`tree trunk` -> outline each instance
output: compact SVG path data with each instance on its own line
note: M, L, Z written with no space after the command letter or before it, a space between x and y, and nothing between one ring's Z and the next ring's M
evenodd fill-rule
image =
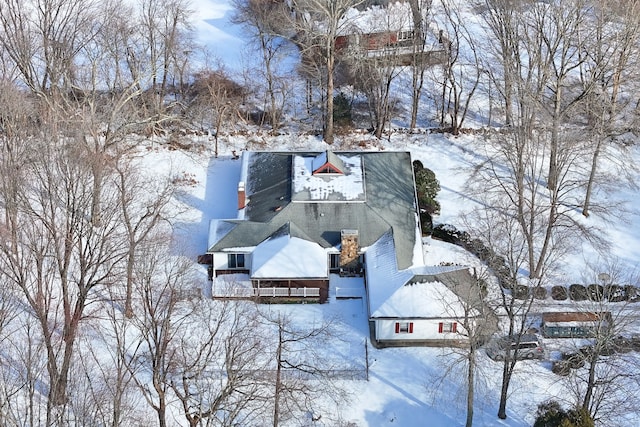
M134 313L133 314L132 302L133 294L132 296L133 288L133 272L135 260L135 243L130 241L129 245L129 251L127 259L126 275L126 290L125 303L124 314L126 318L132 318Z
M333 121L334 99L333 95L334 89L334 84L333 73L334 63L333 52L329 52L327 59L327 74L326 107L327 105L326 112L325 122L324 141L328 144L333 144L334 140L334 125Z
M305 83L306 93L306 98L305 96L306 104L306 110L307 114L310 114L313 100L312 91L312 83L308 78Z
M93 160L92 168L93 174L93 189L92 194L91 217L91 222L94 227L98 227L102 224L101 211L101 204L102 182L104 174L104 163L100 154L101 153L93 153L97 158Z
M597 359L591 358L589 360L589 371L588 380L586 386L585 394L584 399L582 405L583 409L590 412L591 398L592 400L593 390L595 386L595 372L597 363Z
M417 119L420 97L421 89L417 89L415 81L416 81L416 77L414 75L414 90L412 99L412 103L410 123L409 128L412 130L417 127Z
M475 376L476 363L475 356L475 346L473 343L469 349L468 360L467 383L467 407L466 422L465 427L472 427L474 411L474 400L475 388L474 390Z
M282 370L282 353L283 333L282 328L283 327L279 326L279 340L276 355L276 364L277 362L275 383L274 400L273 423L273 427L278 427L279 423L280 410L279 403L280 396L282 384L281 372Z
M274 131L279 127L279 117L275 92L274 82L275 78L272 68L271 60L272 56L268 46L268 42L265 34L260 34L260 40L263 56L263 60L265 64L265 72L267 83L267 95L269 99L269 123Z
M85 307L84 290L78 289L79 295L73 311L68 318L65 319L65 324L63 330L63 334L64 346L62 363L59 369L51 387L53 392L50 394L53 405L57 406L66 404L68 400L67 395L68 378L71 367L72 358L74 350L74 345L77 334L78 326Z
M166 420L166 407L165 396L163 392L159 392L159 402L157 409L156 409L158 417L159 427L167 427Z
M445 65L445 68L443 78L441 98L440 126L443 129L445 125L445 118L447 113L446 108L447 103L446 99L447 89L447 84L448 78L447 80L448 71L447 69L448 65Z
M599 137L596 144L596 148L593 155L592 160L591 168L589 176L587 183L585 195L582 212L583 216L589 217L590 213L589 211L590 207L590 201L596 173L599 155L601 144L601 140Z
M499 407L497 416L501 419L507 419L506 408L508 396L508 391L510 383L511 372L510 371L509 366L511 362L507 357L503 364L503 371L501 389Z
M118 427L121 425L122 411L122 399L123 401L125 383L122 371L122 361L120 355L118 355L117 370L117 379L116 381L113 401L111 427Z
M561 111L562 91L560 86L562 82L560 80L557 82L556 95L554 101L554 108L552 122L549 165L548 180L547 186L550 191L555 192L558 184L558 169L559 167L558 162L559 140L559 131L561 119Z
M412 11L412 18L414 30L413 51L412 76L412 92L411 115L409 128L413 130L417 125L417 118L421 95L423 86L425 65L422 56L424 49L423 19L421 7L418 0L411 0L410 4Z

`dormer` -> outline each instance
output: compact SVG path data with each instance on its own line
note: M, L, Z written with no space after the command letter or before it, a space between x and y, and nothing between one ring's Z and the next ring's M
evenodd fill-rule
M331 151L328 151L321 153L313 159L312 164L312 174L315 175L325 174L344 175L345 167L343 162L336 154Z

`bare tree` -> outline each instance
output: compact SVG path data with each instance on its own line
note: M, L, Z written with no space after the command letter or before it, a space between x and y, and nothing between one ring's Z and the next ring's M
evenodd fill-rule
M138 21L137 25L139 37L134 45L127 47L128 63L135 81L142 81L141 89L148 90L148 113L157 124L167 119L165 115L165 97L168 93L172 77L182 69L183 51L182 46L189 46L189 43L184 44L190 30L190 12L188 2L184 0L140 0L138 6Z
M505 334L520 338L530 326L528 316L533 303L533 290L544 285L548 272L558 268L559 262L571 249L570 242L591 238L592 242L600 243L589 234L589 230L576 223L569 211L565 211L561 199L541 197L538 189L542 181L538 178L547 171L541 161L541 145L524 138L520 139L513 135L505 145L496 144L497 150L488 155L489 162L479 168L471 183L482 194L483 208L477 210L467 222L475 235L483 236L481 240L472 240L467 243L488 265L496 274L500 285L494 306L497 312L506 314ZM499 418L506 418L506 407L510 380L517 362L517 356L504 360L500 403L498 414ZM567 187L567 198L571 184L560 181L560 188ZM497 136L493 143L499 142L502 138ZM523 277L522 272L528 272L528 277Z
M198 105L203 105L205 111L211 116L208 121L213 129L214 137L214 154L217 158L219 151L218 146L220 133L225 123L230 121L231 117L239 115L239 107L245 96L245 89L239 84L233 81L222 66L214 70L204 70L196 74L194 83L192 88L193 104Z
M314 63L320 56L324 75L325 86L324 137L325 143L332 144L334 140L333 112L334 108L334 74L337 62L336 39L342 28L346 27L345 15L349 9L361 4L364 0L297 0L292 3L297 25L297 40L302 50L303 59Z
M630 274L615 261L595 262L584 279L588 299L573 309L580 313L588 314L594 321L583 330L586 338L579 340L570 340L565 348L559 371L563 371L566 376L564 381L570 392L571 403L588 411L594 420L613 425L625 425L624 416L637 407L638 402L636 394L631 391L636 388L639 378L637 371L637 362L634 357L629 357L632 347L629 332L635 320L635 292L630 292L638 280L637 275Z
M504 125L509 126L514 125L514 114L518 111L525 112L521 102L525 100L526 90L519 80L527 73L522 73L523 61L520 54L522 43L524 39L520 16L522 3L509 0L484 0L488 11L483 14L488 30L488 39L496 41L486 46L490 64L500 64L500 67L492 67L491 77L495 80L498 93L503 102L504 116Z
M456 1L442 0L446 18L444 24L445 28L449 28L446 36L442 36L447 60L443 67L442 95L440 116L441 126L444 126L448 118L450 122L450 129L452 134L457 135L462 127L471 102L480 82L481 74L480 60L476 46L475 35L468 29L461 11L461 4Z
M392 84L402 70L401 63L404 49L397 37L403 28L411 28L410 16L404 14L408 11L408 7L397 5L393 8L389 7L370 11L371 19L376 22L375 34L361 33L369 30L360 30L361 34L354 34L360 38L360 46L350 47L350 54L346 56L344 61L349 67L350 73L353 77L354 87L366 96L369 108L369 114L374 135L380 139L385 127L390 121L397 100L392 97Z
M12 351L9 351L13 344L11 338L15 339L17 334L11 332L17 322L18 307L18 300L11 289L3 287L0 291L0 345L5 350L0 356L0 422L4 425L18 425L17 417L13 410L11 402L24 385L14 380L15 374L12 370L18 370L17 364L13 362Z
M235 4L236 13L234 17L234 22L241 24L250 32L252 41L260 54L261 75L263 75L266 87L264 91L264 104L263 108L266 113L268 123L274 131L279 127L288 92L288 83L286 77L290 74L290 70L283 69L283 63L292 46L291 42L285 37L284 24L288 21L287 17L289 12L284 2L267 2L256 0L237 0ZM251 76L255 83L256 78Z
M482 233L488 233L482 239L470 242L474 252L479 253L498 280L498 292L491 291L487 299L487 303L496 313L506 316L506 325L500 325L502 332L516 340L516 348L520 338L530 326L528 316L531 310L534 298L531 289L541 284L540 279L526 279L518 276L520 271L527 268L527 246L522 236L517 223L504 205L498 206L496 200L492 200L491 208L474 215L472 221L477 225L473 232ZM498 413L498 418L506 419L506 409L510 384L518 360L516 351L503 360L500 399ZM549 267L549 259L544 264L545 268Z
M585 87L591 88L589 95L584 103L587 127L590 131L591 164L587 181L582 211L584 216L589 216L591 209L593 189L595 185L601 156L606 155L612 137L623 131L619 128L627 123L620 123L625 117L625 108L631 100L621 94L625 87L635 81L633 70L639 59L636 47L640 34L638 20L638 3L625 1L619 3L615 8L600 2L595 2L593 12L588 21L591 29L589 38L585 38L588 44L585 50L580 76Z
M92 323L86 326L89 333L85 334L79 362L81 372L88 378L84 393L96 409L96 413L102 425L114 427L129 425L133 424L139 409L138 405L142 398L133 384L133 377L131 373L133 360L129 355L135 352L139 343L135 334L135 327L125 315L121 304L121 288L114 286L110 286L103 295L104 299L99 303L95 313L101 321Z
M0 400L2 407L0 418L3 424L8 426L35 425L42 423L42 416L46 411L47 403L41 397L40 385L46 381L46 351L37 327L32 325L30 318L16 318L11 327L13 332L2 341L4 351L1 359L2 369L0 369L0 388L4 401Z
M452 347L451 352L458 356L456 366L463 364L465 368L466 408L466 416L465 427L471 427L473 423L478 368L477 357L477 352L497 329L498 318L486 302L487 286L485 281L488 277L478 276L475 269L473 276L463 269L443 275L440 279L447 288L435 288L433 297L440 300L445 310L446 315L456 319L457 325L455 332L463 343L458 347ZM449 292L453 293L455 297L448 296ZM457 368L450 366L451 371Z
M361 58L355 60L354 75L356 76L355 87L366 95L371 123L371 127L376 138L380 139L386 125L390 122L397 99L392 99L391 93L393 80L399 75L400 70L393 61L393 55L390 57L375 59L367 59Z
M94 290L115 280L123 252L121 236L118 230L117 209L113 199L107 200L102 211L104 222L101 227L94 227L87 215L91 211L92 189L92 175L85 152L71 140L53 135L49 138L30 142L28 169L24 171L31 176L29 184L21 186L19 191L9 191L2 194L3 199L16 208L8 212L3 227L7 233L0 246L3 254L0 270L6 280L21 291L40 329L47 356L47 371L49 382L47 419L51 421L54 407L67 403L67 383L72 365L76 339L87 305L92 301ZM11 162L10 157L2 160Z
M562 144L567 139L562 129L563 125L568 122L570 114L593 88L579 85L577 78L572 78L572 74L579 69L585 58L579 54L584 48L582 42L592 36L583 28L586 24L586 13L582 0L560 4L537 5L532 8L531 19L527 20L529 31L526 41L530 56L536 59L533 65L538 76L541 97L540 104L545 114L549 117L551 122L549 134L549 167L547 187L552 192L557 191L559 176L565 169L562 164L566 156L563 152L574 149L575 144Z
M198 300L196 310L186 326L191 332L176 343L177 351L176 365L171 380L171 387L181 404L186 419L190 426L209 425L230 426L240 424L251 424L262 417L268 394L263 373L268 360L264 357L265 347L267 343L263 342L256 308L253 303L242 301L208 301Z
M271 330L269 334L274 345L271 355L271 366L275 373L272 384L272 410L273 426L277 427L288 419L297 417L303 409L312 414L322 409L313 405L321 405L316 400L321 396L328 397L343 404L349 399L345 392L339 388L331 376L332 361L318 352L329 339L335 339L333 320L322 320L311 325L295 322L292 316L283 311L266 309L262 311L263 322Z
M121 158L115 166L117 173L117 188L119 196L119 205L122 211L122 223L126 230L127 244L124 313L126 317L131 317L133 313L132 299L135 279L134 274L135 266L138 261L138 249L146 243L154 241L159 233L163 233L162 224L168 224L169 218L169 204L175 192L175 186L170 177L145 176L135 167L133 163L125 158Z
M44 97L51 97L51 101L54 102L73 88L76 82L75 75L75 67L79 51L93 37L91 22L95 14L96 2L92 0L73 1L69 0L6 0L0 12L0 43L20 74L21 81L35 93Z
M134 316L132 320L140 335L135 351L128 354L126 364L135 383L149 405L157 414L159 427L167 427L167 408L171 393L171 376L176 363L177 355L176 345L182 332L181 327L192 313L194 308L180 302L181 289L192 282L189 276L191 263L184 259L172 258L163 244L148 244L141 248L136 270L136 291L139 296L136 300L138 307L134 307Z
M46 365L42 357L44 350L37 326L32 325L32 318L15 317L15 310L23 303L20 289L2 273L4 286L0 296L0 339L4 350L0 358L1 372L0 381L1 393L0 402L2 418L0 424L13 425L27 424L32 426L42 409L38 400L37 384L47 380L41 375ZM37 104L27 90L22 90L4 79L0 87L0 101L4 107L0 116L0 125L3 131L0 135L0 198L2 202L2 217L0 231L1 240L9 245L20 242L18 225L23 212L21 198L25 189L25 177L29 175L31 151L29 141L39 132L36 115ZM16 268L32 268L26 263ZM26 271L18 275L26 275Z
M424 85L426 68L432 65L425 54L428 30L431 17L432 0L411 0L410 3L412 14L413 27L412 48L412 62L410 66L412 74L412 94L410 128L414 129L417 124L418 110L420 105L420 101Z

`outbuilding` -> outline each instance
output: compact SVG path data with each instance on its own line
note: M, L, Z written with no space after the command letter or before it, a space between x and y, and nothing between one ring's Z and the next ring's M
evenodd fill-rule
M542 315L541 331L543 336L549 338L588 338L597 336L601 332L611 328L611 312L547 312Z

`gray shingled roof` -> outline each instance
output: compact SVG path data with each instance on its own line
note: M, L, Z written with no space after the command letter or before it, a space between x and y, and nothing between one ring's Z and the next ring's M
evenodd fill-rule
M386 232L392 229L399 269L411 267L416 236L416 209L411 158L409 152L341 152L336 155L362 156L364 169L366 192L365 201L344 201L334 202L292 201L291 190L293 156L315 156L319 153L244 152L248 157L247 195L248 202L245 212L246 220L233 220L238 225L210 248L209 253L233 247L246 247L255 246L279 230L286 224L291 224L290 231L296 234L301 233L326 248L339 246L341 229L356 229L359 233L359 242L362 247L370 246Z

